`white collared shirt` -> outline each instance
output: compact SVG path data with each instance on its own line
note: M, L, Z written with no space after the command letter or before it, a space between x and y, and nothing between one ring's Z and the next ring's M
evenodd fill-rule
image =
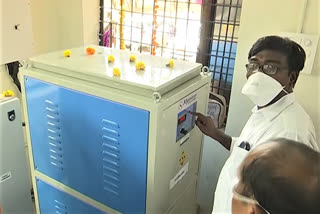
M319 147L316 141L316 136L314 127L310 117L300 105L296 102L294 94L290 93L271 105L260 110L256 107L252 109L252 114L242 131L240 137L236 138L233 138L231 153L234 152L233 146L239 146L243 142L248 142L252 149L258 145L272 139L279 138L285 138L303 143L318 151L319 151ZM240 160L224 166L220 174L215 194L214 206L212 214L231 214L232 188L232 183L227 184L226 180L232 181L237 178L237 169L244 158L241 156Z
M290 93L279 100L275 103L267 107L258 110L257 106L252 109L252 114L242 131L240 137L235 141L236 145L240 144L242 141L246 141L251 144L251 149L260 144L271 139L280 138L285 138L303 143L318 151L319 151L319 147L316 141L316 137L315 130L313 123L310 117L301 106L300 104L296 102L294 93Z

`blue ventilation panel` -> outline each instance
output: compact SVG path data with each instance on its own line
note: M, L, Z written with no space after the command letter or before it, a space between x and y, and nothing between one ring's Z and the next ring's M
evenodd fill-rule
M149 112L129 106L58 86L31 78L26 77L25 82L28 114L35 169L81 193L110 207L123 213L145 213L146 200L148 135Z
M63 169L63 154L62 147L61 130L60 119L59 106L51 101L49 100L45 100L46 117L47 121L47 127L48 139L50 158L50 164L52 168L56 168L55 172L61 176L59 177L61 177Z
M37 187L38 191L39 199L40 210L41 214L78 214L105 214L105 213L78 199L42 181L37 178Z

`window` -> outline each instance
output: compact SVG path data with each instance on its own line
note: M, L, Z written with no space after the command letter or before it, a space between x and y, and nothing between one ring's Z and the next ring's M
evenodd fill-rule
M197 52L199 41L201 10L201 4L191 0L181 0L177 1L171 0L105 0L101 2L101 13L102 17L100 31L100 45L123 49L128 49L132 51L155 55L192 61L196 61ZM108 33L110 42L106 37Z
M100 0L100 45L137 52L170 58L181 59L201 63L209 67L213 73L212 86L211 88L213 92L223 95L229 103L238 37L238 33L242 0Z
M199 48L198 58L197 61L208 66L213 73L212 86L212 91L222 95L226 98L227 104L229 104L233 74L234 68L238 37L242 0L203 0L201 39L202 43Z

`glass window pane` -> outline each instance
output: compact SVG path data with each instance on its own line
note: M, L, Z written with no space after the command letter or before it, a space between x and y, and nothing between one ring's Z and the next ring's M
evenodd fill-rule
M193 52L186 52L186 56L185 60L191 61L192 62L196 62L197 55L197 51Z
M234 23L236 21L236 17L238 10L236 7L232 7L230 10L229 24L230 23Z
M186 50L188 51L192 51L197 52L197 49L199 44L199 40L196 38L199 38L200 34L200 21L190 21L188 22L187 39L187 45Z
M130 41L131 39L131 27L129 26L123 26L123 30L122 28L123 32L123 39L126 40Z
M238 39L239 27L240 26L235 26L234 33L233 37L234 35L234 41L236 41L237 43Z
M176 2L172 1L167 1L166 4L166 16L169 17L176 17Z
M178 18L176 27L175 42L175 48L179 50L183 50L185 49L187 36L186 37L187 29L187 20L183 20L179 19Z
M118 23L120 23L119 18L120 20L119 11L120 10L112 10L112 15L111 13L112 17L112 21Z
M148 0L144 0L143 11L144 14L153 14L154 10L153 12L154 8L154 1Z
M188 4L186 3L180 3L179 1L178 6L177 17L180 18L187 19L188 17Z
M201 16L201 5L199 4L190 4L189 13L189 19L196 20L200 20Z
M179 37L186 37L187 29L187 20L181 19L177 19L176 26L176 35Z
M155 5L154 12L155 10L155 15L161 16L162 19L165 14L164 11L165 11L164 8L165 10L164 5L165 7L165 2L161 1L158 1L157 5L156 3ZM167 8L166 9L167 11Z
M242 4L242 0L231 0L231 4L234 6L236 6L240 7Z
M237 24L240 24L241 8L238 8L237 13L237 17L236 18L237 20Z
M103 4L104 8L111 8L111 4L112 0L104 0Z
M214 24L213 39L219 39L220 37L220 36L222 29L222 25L216 23Z
M151 53L151 46L150 45L142 44L141 51L142 54L150 55Z
M109 22L111 19L111 11L112 13L111 9L107 8L104 8L104 21L105 21Z
M136 53L140 52L140 42L132 42L131 45L131 50L132 52L136 52Z
M132 16L132 26L137 28L141 28L142 26L142 14L137 13L133 13Z
M171 48L172 50L173 46L173 43L170 43L170 42L172 39L171 35L167 33L163 33L163 37L162 35L161 40L162 38L161 43L164 48Z
M142 43L147 45L151 45L152 35L152 31L148 30L143 30L142 37Z
M217 6L215 10L216 14L215 19L215 21L221 21L222 19L223 7L221 6Z
M178 59L183 60L184 58L184 50L182 49L175 49L173 54L173 58L176 59Z
M112 0L112 6L111 4L112 9L122 10L121 9L120 0Z
M133 12L138 13L142 13L142 5L143 1L141 0L134 0L133 3Z
M141 28L137 28L133 27L132 30L132 41L137 42L141 42Z
M144 14L142 19L144 20L142 20L143 24L143 30L146 31L152 31L153 27L152 29L153 23L153 15L150 15Z
M226 5L230 5L230 1L232 0L217 0L217 4Z

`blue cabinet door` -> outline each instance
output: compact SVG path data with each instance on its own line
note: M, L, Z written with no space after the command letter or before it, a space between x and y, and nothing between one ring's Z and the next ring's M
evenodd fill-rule
M37 178L37 190L38 190L40 210L41 214L97 214L105 214L105 213L78 199L42 181Z
M149 112L144 110L69 89L32 78L25 77L25 85L29 122L35 168L39 171L79 192L123 213L144 213L146 204L146 188Z

